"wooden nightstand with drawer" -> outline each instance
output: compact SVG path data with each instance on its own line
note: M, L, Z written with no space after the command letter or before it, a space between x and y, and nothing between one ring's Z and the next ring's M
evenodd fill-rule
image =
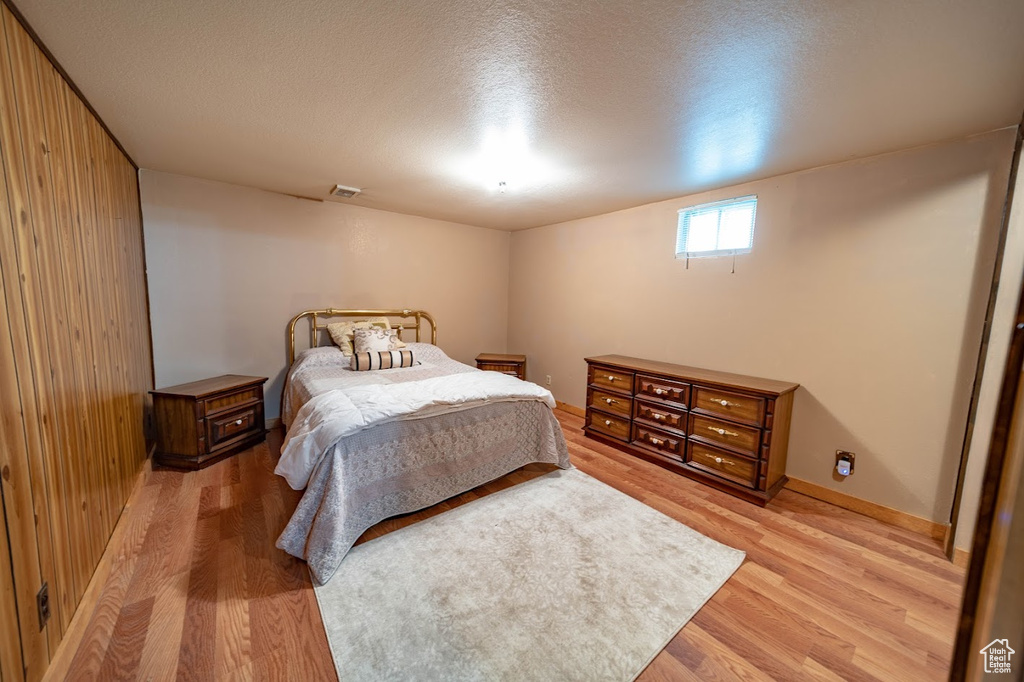
M266 437L263 388L266 377L225 375L152 391L158 436L155 460L158 464L177 468L200 469L222 458L263 441Z
M482 353L476 357L476 365L478 369L489 371L497 371L509 375L516 376L522 380L526 380L525 366L526 368L526 356L519 354L510 354Z

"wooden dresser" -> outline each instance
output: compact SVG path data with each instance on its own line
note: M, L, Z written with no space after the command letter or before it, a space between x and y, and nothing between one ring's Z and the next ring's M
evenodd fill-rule
M476 357L476 365L478 369L490 371L496 371L518 377L521 381L526 379L525 369L526 365L526 356L519 354L510 354L482 353Z
M156 463L177 468L199 469L233 453L263 441L266 435L264 412L263 384L267 381L266 377L225 375L213 378L151 391L158 434L155 457Z
M784 485L789 432L794 392L800 385L617 355L587 358L588 368L586 435L762 506L766 504Z

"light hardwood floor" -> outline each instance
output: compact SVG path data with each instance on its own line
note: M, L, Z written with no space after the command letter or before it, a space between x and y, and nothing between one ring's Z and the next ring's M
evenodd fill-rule
M866 680L934 680L946 677L964 573L947 562L936 540L785 490L764 510L582 437L580 417L558 410L573 460L580 469L713 538L747 552L746 562L641 675L640 680L793 679ZM52 671L73 680L336 679L306 567L273 547L299 496L271 473L281 444L279 431L268 442L200 472L182 473L161 469L147 474L121 522L127 526L110 549L115 562L75 655ZM533 465L421 513L382 522L363 535L361 542L551 470L549 466Z

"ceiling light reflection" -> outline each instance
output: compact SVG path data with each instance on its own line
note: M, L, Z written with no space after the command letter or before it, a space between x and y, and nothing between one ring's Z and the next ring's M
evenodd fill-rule
M454 173L467 182L481 185L485 188L497 193L526 191L552 183L559 178L560 173L554 165L531 149L525 129L521 123L516 122L503 129L493 126L487 129L477 153L458 160L452 165Z
M780 25L775 28L772 41L760 40L762 29L738 21L736 30L724 35L707 50L706 58L695 64L688 78L700 84L682 104L680 111L681 136L680 145L680 179L685 183L698 186L725 185L749 176L763 167L766 155L778 142L780 119L792 92L792 73L801 53L801 46L813 32Z

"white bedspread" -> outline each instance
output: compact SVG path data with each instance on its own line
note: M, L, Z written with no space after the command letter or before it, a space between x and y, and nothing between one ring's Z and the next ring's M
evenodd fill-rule
M555 402L551 392L537 385L495 372L470 372L432 378L400 384L352 386L332 390L314 397L299 410L286 436L275 472L285 478L292 488L298 490L305 488L313 472L328 450L342 438L378 424L401 419L412 419L465 409L493 402L524 400L537 400L554 409Z

